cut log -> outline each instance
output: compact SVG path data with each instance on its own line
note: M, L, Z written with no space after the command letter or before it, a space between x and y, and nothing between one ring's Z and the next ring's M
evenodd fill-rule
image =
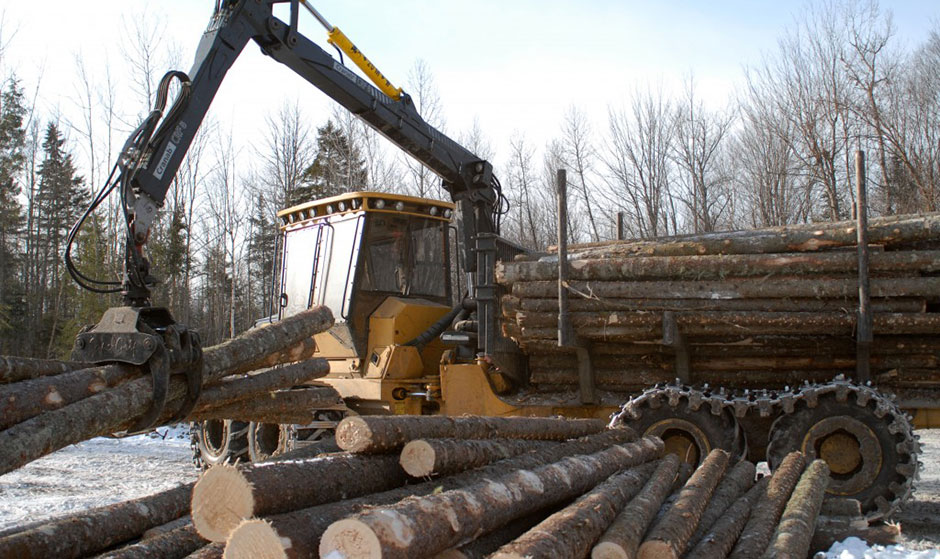
M210 386L205 387L200 396L198 404L194 409L196 412L242 400L255 397L259 394L290 388L324 376L329 373L329 364L327 360L322 358L315 358L277 368L256 371L243 377L227 377Z
M92 367L94 365L87 363L75 362L0 355L0 384L10 383L43 377L57 375L76 370Z
M422 496L467 486L524 469L531 469L560 460L569 455L590 454L616 444L622 444L636 439L636 433L630 429L608 429L601 433L543 448L476 469L414 485L410 485L366 496L309 508L269 517L267 521L247 520L230 535L226 552L228 559L264 559L270 557L297 559L317 556L322 534L333 522L371 507L392 504L410 496ZM272 543L266 548L257 542L263 541Z
M208 542L199 536L192 525L186 525L100 556L95 559L178 559L204 547Z
M489 532L508 522L545 507L583 493L617 471L644 463L662 452L663 442L657 438L645 438L629 445L617 446L586 456L570 457L531 471L523 470L467 487L429 496L409 499L395 505L380 508L333 523L321 538L320 555L325 556L335 552L337 557L360 557L405 558L438 553L480 534Z
M191 517L186 515L159 526L147 530L142 534L140 539L143 541L163 534L185 526L191 525Z
M184 558L186 559L222 559L225 548L224 544L216 543L212 543L201 548L191 553Z
M413 477L424 477L434 475L446 475L477 467L545 446L558 443L543 441L535 441L515 439L468 440L462 439L419 439L407 443L403 448L399 460L402 468Z
M656 469L641 491L622 510L593 547L591 554L592 559L633 559L646 531L670 490L676 479L679 468L679 460L676 455L670 454L659 461Z
M603 420L595 419L540 418L530 417L490 417L470 416L454 417L432 416L354 416L343 419L337 427L335 437L338 445L344 450L360 453L375 453L398 449L411 440L427 438L447 438L480 439L505 438L537 440L562 440L575 438L602 431L607 426Z
M881 523L869 526L867 522L862 519L834 518L819 517L812 539L811 550L828 550L835 542L839 542L851 537L856 537L869 543L887 546L898 543L901 533L901 525L893 523Z
M816 522L829 482L829 467L824 460L816 459L807 466L788 501L780 522L777 527L770 544L764 554L765 559L804 559L808 555Z
M569 280L619 281L669 279L709 280L730 277L743 277L784 275L839 274L857 273L857 254L850 252L804 253L685 256L607 258L574 260L569 261ZM940 251L905 251L901 252L872 252L868 270L873 273L902 271L927 272L940 271ZM511 285L518 282L557 280L557 262L502 262L498 264L496 278L500 285Z
M548 516L554 507L547 511L540 511L534 514L523 517L512 522L501 528L477 538L472 541L457 548L451 548L434 556L433 559L486 559L500 548L525 533Z
M753 559L761 556L770 542L785 506L805 467L805 460L801 452L792 452L786 456L774 473L764 492L754 506L743 531L729 557L733 559Z
M193 485L190 483L153 495L102 507L52 520L30 529L0 538L0 556L22 559L37 559L54 557L58 559L76 558L98 552L138 537L148 529L167 523L186 514Z
M0 476L35 459L74 443L130 428L149 409L152 402L152 386L150 378L138 378L63 407L38 415L0 432L0 447L5 450L0 456ZM317 307L290 317L277 323L253 330L223 344L206 349L204 353L204 382L211 382L229 374L237 374L258 368L267 356L293 347L322 330L330 327L332 319L329 309ZM186 382L174 375L169 384L168 413L174 413L181 408L186 391Z
M552 515L513 541L499 549L491 559L521 559L535 557L546 559L579 559L587 556L594 542L608 527L629 500L637 494L657 467L657 463L649 463L615 475L578 499L575 503Z
M223 542L240 522L247 518L270 515L385 490L404 484L409 479L398 463L398 457L393 455L367 456L334 455L299 461L276 461L241 467L220 464L206 471L196 483L192 496L192 521L200 535L211 541ZM316 483L311 480L328 480L324 483Z
M244 399L228 404L195 411L186 418L190 421L203 421L213 419L235 419L260 423L285 424L306 424L316 420L319 409L342 406L343 400L332 387L305 386L292 389L257 394L252 398Z
M726 450L716 449L711 451L701 465L693 474L681 490L676 501L664 518L653 527L638 551L638 558L643 559L656 559L661 558L678 559L684 553L713 492L722 478L730 457Z
M756 467L752 462L742 461L729 471L722 479L709 501L708 505L702 515L695 532L689 541L689 547L694 547L701 538L722 516L728 509L754 485L756 472Z
M857 297L835 298L826 299L774 298L722 299L718 300L702 299L655 298L620 298L586 299L578 297L569 299L569 311L574 312L629 311L661 312L666 311L743 311L794 312L811 309L815 312L847 311L857 307ZM513 296L504 296L503 301L503 316L514 321L518 312L539 313L557 312L557 299L537 298L527 298L520 300ZM925 312L926 304L924 298L882 298L871 300L873 312Z
M709 528L691 551L687 554L686 559L724 559L732 549L744 528L750 516L752 507L766 494L766 487L770 481L771 477L764 477L753 485L750 490L741 497Z

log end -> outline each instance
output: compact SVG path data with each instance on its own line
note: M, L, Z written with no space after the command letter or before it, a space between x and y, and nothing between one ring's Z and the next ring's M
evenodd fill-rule
M349 518L332 523L321 536L319 551L321 559L367 559L383 557L382 548L379 538L369 525L354 518Z
M671 544L667 542L658 540L648 540L641 545L637 554L638 559L679 559L678 555Z
M229 536L223 557L225 559L287 559L288 556L285 549L290 547L290 541L279 536L274 528L265 520L252 519L241 522Z
M367 422L364 418L357 416L351 416L343 419L336 428L335 435L335 440L337 444L342 450L352 452L362 452L367 449L372 438L372 432Z
M219 464L211 468L202 475L193 488L192 503L192 522L200 536L214 542L224 542L232 531L244 520L250 518L254 515L255 501L250 484L240 470L233 466L225 464Z
M603 541L593 547L591 554L591 559L631 559L622 546L613 542Z
M435 452L433 447L427 442L423 440L415 440L406 444L402 450L400 459L400 463L403 469L412 477L423 477L431 475L433 473L435 462Z

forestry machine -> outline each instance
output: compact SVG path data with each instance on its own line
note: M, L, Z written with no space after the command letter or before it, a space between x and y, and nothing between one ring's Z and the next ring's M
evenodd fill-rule
M350 41L303 0L218 0L189 74L172 70L161 81L154 109L125 144L114 172L86 215L111 191L119 188L126 217L126 264L122 282L98 282L81 274L66 257L77 282L100 292L122 292L124 306L108 310L94 330L78 335L74 358L83 361L117 361L147 366L154 379L155 410L137 426L145 430L158 415L168 376L183 370L190 380L190 400L198 398L201 366L198 335L150 304L153 277L144 251L155 216L226 73L251 40L268 56L293 70L439 176L451 203L385 193L351 192L281 210L272 321L316 305L329 306L337 324L315 338L318 355L329 360L331 374L317 382L334 388L345 405L321 411L322 420L308 425L247 425L236 418L197 425L198 456L206 463L235 459L249 450L255 458L325 435L345 413L609 417L663 437L671 449L696 462L715 446L775 467L789 450L798 449L828 459L833 472L830 493L857 498L873 517L888 514L909 494L917 469L917 443L908 414L873 387L836 378L789 387L720 386L708 372L695 372L681 381L654 384L625 368L616 387L595 386L591 368L592 348L574 333L571 357L576 360L577 381L569 388L542 386L529 377L528 356L500 330L500 288L495 281L496 265L526 251L500 237L500 219L508 207L491 165L428 124L418 113L409 95L394 86ZM328 29L328 42L340 52L337 60L297 30L304 9ZM358 66L375 87L344 64L344 56ZM286 20L274 16L275 7L287 14ZM167 108L173 82L177 96Z

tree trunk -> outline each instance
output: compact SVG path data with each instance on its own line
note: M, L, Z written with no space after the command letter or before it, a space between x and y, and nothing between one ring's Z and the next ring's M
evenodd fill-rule
M14 557L21 559L54 557L58 559L77 558L101 551L138 537L147 529L164 524L186 514L189 507L189 498L194 484L190 483L153 495L102 507L52 520L28 530L18 532L0 539L0 557Z
M306 387L255 394L253 398L243 399L230 403L196 410L187 417L186 421L203 421L211 419L237 419L243 421L253 421L261 423L305 424L316 420L317 410L342 405L342 399L333 388L326 386L308 386Z
M10 383L43 377L57 375L81 369L89 368L93 364L54 360L38 359L5 355L0 355L0 384Z
M782 512L805 466L805 459L800 452L792 452L786 456L774 473L766 489L754 506L741 536L729 556L733 559L753 559L761 556L770 542Z
M106 554L100 556L95 559L177 559L184 557L206 545L207 541L199 536L192 525L186 525Z
M753 485L750 490L741 497L709 528L691 551L687 554L686 559L724 559L732 549L744 529L750 515L752 508L766 493L766 488L771 478L764 477Z
M211 541L223 542L235 527L244 519L280 513L385 490L406 484L408 477L401 468L396 455L364 456L335 455L301 461L278 461L242 467L218 465L205 472L196 484L192 497L192 520L200 535ZM311 480L328 480L324 483L316 483Z
M705 510L702 515L695 532L689 541L689 547L693 547L710 528L721 518L727 510L755 484L756 467L752 462L742 461L723 477L722 481L715 490Z
M186 556L185 559L222 559L225 548L224 544L217 543L213 543L204 546Z
M544 519L550 511L543 510L516 520L499 529L479 537L457 548L451 548L434 556L433 559L485 559L489 557L500 548L528 531Z
M617 516L627 502L637 494L650 477L656 467L656 463L649 463L615 475L578 499L575 503L552 515L518 538L498 550L491 558L496 559L521 559L531 557L550 559L580 559L587 556L593 544Z
M191 525L191 516L186 515L159 526L149 529L142 534L140 539L143 541L185 526Z
M253 398L262 393L290 388L324 376L329 373L329 364L324 358L315 358L282 367L257 371L243 377L228 377L204 388L194 411L199 411L231 403L235 401Z
M729 461L729 454L720 448L711 451L702 464L693 474L681 490L675 503L660 522L652 528L644 543L640 547L638 554L639 559L669 558L678 559L686 549L690 538L694 532L711 496L721 479Z
M816 459L806 468L795 488L787 504L780 522L777 527L770 545L763 556L768 559L805 559L809 551L818 516L829 482L829 467L824 460Z
M358 557L404 558L438 553L477 535L489 532L508 522L545 507L583 493L617 471L644 463L660 453L664 445L660 439L645 438L629 445L615 446L588 456L570 457L532 471L520 471L492 480L435 495L412 499L387 507L364 513L333 523L322 536L320 547L321 557L333 552L353 554Z
M228 559L264 559L271 557L297 559L317 556L322 535L331 523L370 507L388 505L411 496L423 496L479 483L525 469L532 469L560 460L569 455L590 454L614 445L636 440L636 433L629 429L610 429L580 439L546 447L476 469L414 485L410 485L354 499L312 507L270 517L266 521L256 520L246 521L231 534L226 552Z
M814 298L760 298L711 300L707 299L667 298L627 298L623 297L598 299L569 298L569 311L576 312L645 311L650 312L677 311L742 311L795 312L810 309L814 312L844 311L857 306L857 294L851 297L822 299ZM548 313L557 312L558 306L557 298L528 298L521 299L507 294L501 299L503 316L514 321L518 312L529 313ZM871 300L873 312L897 313L908 312L925 312L925 298L913 298L889 297Z
M398 449L411 440L427 438L446 438L479 439L506 438L538 440L562 440L575 438L602 431L607 426L603 420L593 419L464 416L460 417L426 416L352 416L342 420L336 430L336 440L340 448L351 452L364 453L375 453Z
M420 439L411 441L403 447L400 457L400 465L410 476L419 478L434 475L447 475L477 467L549 445L556 444L552 442L511 439L474 440L456 439Z

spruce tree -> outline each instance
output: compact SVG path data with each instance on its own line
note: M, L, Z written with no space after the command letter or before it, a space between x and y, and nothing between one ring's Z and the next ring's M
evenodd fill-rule
M330 120L322 127L318 128L317 146L318 150L313 163L305 171L302 186L293 191L290 205L361 189L367 184L367 172L365 161L358 148L344 132Z
M16 332L23 332L20 322L25 316L25 308L21 270L21 255L23 244L24 215L19 199L20 188L18 182L25 163L24 149L25 143L24 119L26 111L23 101L23 95L15 79L11 79L0 97L0 354L20 349L22 338L17 340Z

